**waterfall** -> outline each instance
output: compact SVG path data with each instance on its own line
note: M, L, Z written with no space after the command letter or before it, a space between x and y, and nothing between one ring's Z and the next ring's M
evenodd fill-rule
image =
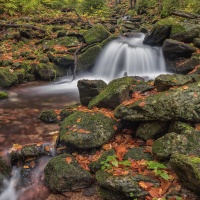
M144 77L153 78L162 73L166 73L165 61L162 53L162 49L159 47L153 47L143 44L144 36L146 35L142 34L137 34L137 37L131 38L123 37L113 41L106 46L100 55L94 67L94 71L93 72L96 76L105 78L109 80L120 77L124 76L125 73L129 76L140 76Z

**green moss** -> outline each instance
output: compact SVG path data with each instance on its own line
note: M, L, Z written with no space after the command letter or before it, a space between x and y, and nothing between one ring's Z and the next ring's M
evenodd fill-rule
M0 69L0 87L5 88L6 88L18 83L18 78L15 73L12 72L8 69Z
M110 33L106 30L104 26L100 24L94 26L86 32L83 33L83 35L87 44L90 44L103 41L105 39L108 37L109 37Z
M44 112L43 110L39 117L42 121L49 123L53 123L57 122L57 116L55 112L53 111L55 110L45 110Z
M129 93L131 85L136 81L131 77L125 77L123 78L115 79L109 83L105 90L102 91L102 92L89 102L88 108L90 109L95 106L102 107L107 107L114 108L119 105L122 101L127 100L129 97Z
M114 35L112 35L110 36L101 42L101 44L100 44L102 48L104 47L110 42L114 40L118 39L118 36Z
M8 93L6 92L0 91L0 100L3 99L7 99L8 97Z

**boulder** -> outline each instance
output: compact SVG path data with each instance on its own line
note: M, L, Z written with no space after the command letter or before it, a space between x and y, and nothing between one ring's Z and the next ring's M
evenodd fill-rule
M177 88L171 89L171 90L150 96L143 100L140 100L129 105L120 105L115 109L114 114L115 117L118 118L131 121L153 121L151 120L167 121L180 120L192 122L200 122L200 111L199 107L200 99L200 82L196 82Z
M154 84L159 92L161 91L165 91L170 89L171 87L178 86L182 86L186 84L191 83L193 82L192 77L188 75L174 74L163 74L159 75L159 76L155 78Z
M86 32L83 33L83 36L87 44L98 43L96 42L101 42L106 39L106 38L110 36L110 34L103 25L99 24L95 25L90 29Z
M194 46L200 48L200 38L194 38L193 42Z
M199 188L200 182L200 157L192 156L176 153L177 154L173 154L170 159L170 163L173 169L176 173L178 177L182 184L190 190L194 191L195 193L200 194Z
M63 68L59 67L54 64L50 63L41 63L36 66L36 72L35 72L37 77L43 80L50 80L48 81L54 80L59 77L66 75L66 70Z
M194 131L196 130L191 126L191 124L179 121L175 121L171 122L171 123L169 127L169 131L168 129L169 132L174 132L178 134L189 134Z
M42 111L39 117L41 121L48 123L53 123L57 122L57 115L54 110L45 110L43 111Z
M154 139L159 137L160 136L165 135L163 134L167 133L168 127L168 123L166 122L157 121L154 121L150 122L142 122L139 126L139 127L136 132L136 136L141 138L145 140Z
M150 33L145 36L143 43L148 45L157 46L162 46L163 42L168 38L169 38L170 33L171 29L171 25L163 25L157 24L159 25L156 25Z
M11 70L7 69L2 68L4 69L0 69L0 87L5 88L7 88L17 83L18 83L18 79L17 75Z
M79 149L87 149L92 148L99 147L110 140L113 136L115 132L114 127L112 127L116 125L116 121L100 113L84 112L82 112L78 111L63 120L60 126L59 139L61 144L62 143L63 143L68 146L75 147Z
M80 166L74 157L69 154L62 154L60 155L55 157L50 160L47 164L44 170L44 176L45 174L44 180L47 187L54 192L58 192L73 191L83 188L88 187L93 181L93 179L90 173L82 168Z
M105 90L104 90L98 95L89 102L88 107L89 108L91 108L95 106L99 107L110 108L114 109L117 106L124 101L130 99L129 93L130 91L131 85L135 82L136 82L134 78L132 77L125 77L117 79L116 79L110 82Z
M161 160L165 160L169 159L171 155L175 153L179 153L189 155L193 155L200 156L199 141L200 143L200 133L197 131L190 131L190 132L182 134L178 134L174 132L168 133L155 141L154 142L152 147L152 151L157 158Z
M82 72L86 71L92 67L94 65L96 60L100 53L102 49L99 45L94 45L96 46L93 46L87 49L85 52L78 56L77 63L77 72Z
M164 56L166 59L173 60L183 57L190 58L191 56L196 50L195 48L188 44L183 43L176 40L168 39L166 39L164 43L162 48Z
M62 121L70 115L76 112L77 111L77 107L81 104L78 103L73 105L67 106L63 109L61 111L59 115L60 116L60 120Z
M145 190L140 187L138 183L141 181L149 182L153 184L154 186L158 186L159 184L159 182L150 177L142 175L137 174L132 175L130 171L130 174L128 175L122 175L116 176L111 173L101 170L100 170L96 172L96 179L98 184L102 187L109 190L109 191L113 191L113 193L117 192L121 194L128 199L131 197L138 198L143 198L149 194L148 191Z
M84 80L79 80L77 85L78 87L80 100L81 104L87 106L91 100L107 87L107 84L102 80L90 80L82 79Z

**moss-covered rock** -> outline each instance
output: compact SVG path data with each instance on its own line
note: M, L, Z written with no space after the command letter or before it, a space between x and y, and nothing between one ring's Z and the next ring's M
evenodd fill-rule
M63 46L68 47L78 46L79 42L77 38L76 37L66 36L64 37L63 37L51 40L48 41L43 44L43 48L46 50L47 49L49 49L55 45L59 45Z
M199 49L200 47L200 38L194 38L193 42L194 46L198 47Z
M199 188L200 182L200 157L190 156L188 155L178 154L179 153L171 155L170 164L171 164L173 169L176 173L179 179L182 183L184 186L198 194L200 194Z
M101 42L106 39L106 38L110 36L110 34L103 25L99 24L94 26L86 32L83 33L83 35L87 44L98 43L96 42Z
M77 112L76 112L68 117L61 123L59 135L60 142L74 147L82 149L86 149L98 147L102 145L111 139L115 132L114 127L112 126L116 125L116 121L100 113Z
M159 185L158 181L155 180L149 177L141 175L133 175L131 174L127 175L115 176L110 173L106 172L102 170L100 170L96 172L96 179L98 183L100 186L110 190L122 193L127 197L127 199L131 197L137 198L141 198L147 196L149 193L141 188L138 184L141 180L142 181L153 183L153 184L155 187Z
M65 69L57 66L51 63L41 63L36 66L36 76L39 76L37 77L43 80L50 80L48 81L54 80L59 77L66 75L66 73Z
M167 133L168 129L168 123L166 122L157 121L153 121L151 122L142 122L139 126L139 127L136 132L136 136L137 136L145 140L158 138L160 136L165 135L163 134Z
M57 66L66 68L66 69L70 67L74 64L74 57L72 55L66 54L63 55L59 54L60 55L55 54L51 54L51 58L50 56L51 61L55 63ZM50 55L49 53L48 55Z
M58 192L71 191L87 187L88 186L93 182L93 179L91 175L88 171L83 170L75 159L74 157L69 154L62 154L51 159L46 166L44 170L45 178L45 183L49 189L53 191L54 192Z
M174 132L180 134L186 134L184 133L189 134L194 131L195 131L194 126L193 128L191 124L179 121L175 121L171 122L171 123L169 127L169 131L168 129L169 132Z
M81 104L87 106L91 100L107 87L107 84L102 80L89 80L83 79L78 81L77 86L79 91L79 95Z
M119 37L115 35L112 35L110 36L104 40L100 43L100 46L103 48L109 43L114 40L118 39Z
M7 99L9 97L7 92L1 91L0 92L0 100L5 99Z
M159 76L155 78L154 84L156 87L158 91L163 91L168 90L172 87L177 86L182 86L186 84L191 83L193 82L192 77L188 75L174 74L163 74L159 75Z
M53 123L57 122L57 115L54 110L45 110L43 111L42 111L39 117L41 121L42 120L44 122L49 123Z
M153 160L153 158L150 153L146 152L145 153L145 148L143 147L136 147L134 148L133 148L129 150L128 151L125 155L124 154L123 160L128 160L129 158L132 159L136 160L140 160L144 159L145 160Z
M8 69L3 68L1 69L0 70L0 87L5 88L7 88L13 85L18 83L18 78L16 74L12 71Z
M189 155L193 155L200 156L200 152L199 145L198 145L200 141L200 136L199 132L195 131L193 131L186 133L182 134L178 134L174 132L168 133L162 137L153 142L152 150L156 157L161 160L169 159L172 154L176 153L180 153Z
M86 71L95 64L95 62L100 53L102 49L99 45L94 45L96 46L93 46L87 49L85 52L78 56L77 67L77 72L82 72Z
M110 82L106 88L106 89L102 91L102 92L89 102L89 103L88 107L91 108L95 106L100 107L111 108L113 109L121 103L126 100L130 99L129 93L130 91L131 86L135 81L136 80L132 77L125 77L117 79L116 79Z
M200 122L200 112L199 108L200 98L200 82L196 82L177 88L164 92L147 97L145 100L140 100L132 104L128 105L121 105L116 108L114 112L115 117L118 118L131 121L153 121L151 120L168 121L174 120L176 121L180 120L192 122Z
M60 114L59 114L61 118L61 122L62 121L70 115L76 112L77 110L77 106L81 105L79 104L76 104L68 106L61 110Z

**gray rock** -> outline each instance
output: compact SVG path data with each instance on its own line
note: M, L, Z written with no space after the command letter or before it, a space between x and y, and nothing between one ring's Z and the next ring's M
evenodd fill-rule
M166 59L173 60L183 57L190 58L192 54L193 53L197 50L196 49L190 45L185 43L180 42L176 40L168 39L166 39L164 43L162 48L164 56Z
M186 84L191 83L193 82L192 77L188 75L174 74L163 74L159 75L159 76L155 78L154 84L156 87L158 91L163 91L168 90L172 87L177 86L182 86Z
M87 106L91 100L107 87L107 84L102 80L90 80L82 79L84 80L79 80L77 85L78 87L80 100L81 104Z
M114 127L112 127L116 125L116 121L100 113L78 112L78 111L66 118L64 120L61 124L59 134L60 142L70 146L75 147L81 149L86 149L98 147L109 141L113 136L115 132Z
M75 159L74 157L69 154L62 154L60 155L55 157L50 160L46 166L44 170L45 178L45 183L49 189L53 191L53 192L57 192L72 191L87 187L93 182L93 179L91 175L88 171L83 170Z
M156 120L163 121L182 120L192 122L200 122L200 107L199 109L200 101L200 82L196 82L185 86L184 86L154 95L148 97L144 100L141 100L129 105L125 106L126 105L121 105L116 108L114 112L115 117L118 118L131 121L149 121Z
M180 154L177 153L172 155L170 160L170 164L171 164L173 169L176 173L179 179L184 186L198 194L200 194L199 188L200 182L200 157L186 155Z

